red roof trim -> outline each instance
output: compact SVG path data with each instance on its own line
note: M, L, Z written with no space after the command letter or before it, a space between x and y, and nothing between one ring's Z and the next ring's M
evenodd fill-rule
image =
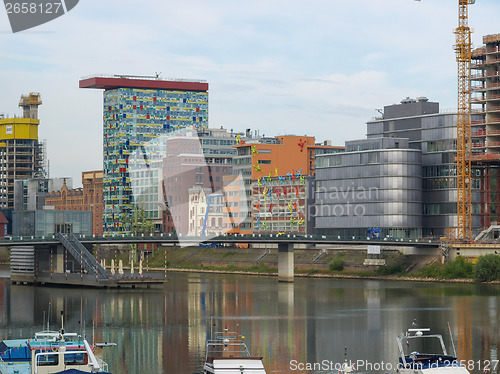
M92 77L90 78L79 80L79 88L94 88L107 90L117 88L128 88L151 89L173 90L207 92L209 87L208 83L196 82L174 81L140 79L117 78L98 77Z

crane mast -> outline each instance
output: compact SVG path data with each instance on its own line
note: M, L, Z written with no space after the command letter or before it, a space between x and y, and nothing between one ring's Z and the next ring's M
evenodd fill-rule
M469 3L473 4L475 0L459 0L459 24L455 32L456 36L456 44L455 48L458 67L458 108L457 131L457 227L457 238L466 240L471 239L471 171L471 121L470 117L471 95L471 85L470 81L471 69L471 53L472 49L471 40L471 31L468 25L468 7Z

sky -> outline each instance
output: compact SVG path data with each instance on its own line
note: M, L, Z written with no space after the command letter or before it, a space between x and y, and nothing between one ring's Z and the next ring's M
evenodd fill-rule
M424 97L440 102L442 110L456 108L457 94L456 62L453 47L455 40L454 30L458 22L458 0L246 0L140 0L81 0L73 10L50 22L19 33L12 33L5 10L0 8L0 113L20 116L19 100L21 95L36 91L41 94L39 138L46 139L51 177L72 177L74 186L81 185L81 171L102 169L102 90L77 88L82 77L98 74L153 75L160 72L163 78L201 79L209 82L209 127L242 130L249 128L267 136L288 134L316 136L317 141L331 140L333 145L344 145L345 140L365 138L366 122L378 114L376 109L399 102L406 97ZM470 8L470 25L474 32L472 38L475 47L482 46L482 35L500 33L500 2L496 0L478 0Z

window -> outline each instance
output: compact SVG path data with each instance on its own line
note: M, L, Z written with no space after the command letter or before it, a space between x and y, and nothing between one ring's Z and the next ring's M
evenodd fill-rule
M37 366L57 366L59 363L59 359L58 355L54 353L55 354L47 354L39 356L37 362L36 361ZM38 352L36 353L40 353L42 352Z
M64 361L65 365L86 365L87 363L87 355L84 353L76 353L74 354L68 354L64 355Z

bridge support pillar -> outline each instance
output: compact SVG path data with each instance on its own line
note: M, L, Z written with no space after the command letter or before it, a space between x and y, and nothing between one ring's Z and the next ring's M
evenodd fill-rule
M278 282L294 282L294 253L293 244L289 243L278 243Z
M54 258L54 269L53 269L55 273L60 273L60 274L64 273L64 248L62 245L58 245L55 249Z

